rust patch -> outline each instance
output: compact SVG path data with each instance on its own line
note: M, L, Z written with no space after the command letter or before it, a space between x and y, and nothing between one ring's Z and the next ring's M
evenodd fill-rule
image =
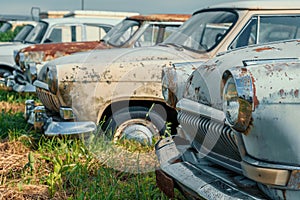
M105 49L109 48L105 43L97 41L88 41L86 42L76 42L58 43L40 44L34 45L21 49L18 54L20 53L29 54L31 53L29 52L44 52L44 54L43 61L47 61L52 60L59 57L69 55L78 52L82 52L95 49Z
M294 95L297 99L299 96L299 90L297 88L294 92Z
M259 103L258 99L256 95L256 91L255 80L251 74L251 78L253 87L253 99L254 109L258 107Z
M257 48L252 51L261 52L269 50L273 50L276 48L272 47L260 47L262 48Z
M203 68L208 71L214 71L216 68L216 64L212 64L214 65L204 65Z
M292 189L300 189L300 170L293 170L291 174L290 179L288 183L288 187Z
M156 177L156 181L158 188L162 191L170 198L174 198L175 195L174 190L174 183L172 179L173 178L168 177L162 170L158 169L155 170Z
M172 21L183 22L190 18L192 16L189 14L155 14L151 15L138 15L129 17L129 19L141 21L153 21L168 22Z
M279 90L279 94L282 98L284 94L285 94L283 89L281 89Z

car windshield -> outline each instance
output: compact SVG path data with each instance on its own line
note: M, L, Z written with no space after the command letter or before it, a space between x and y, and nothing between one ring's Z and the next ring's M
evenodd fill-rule
M5 32L11 29L12 27L12 25L10 23L6 22L0 27L0 32Z
M165 40L164 44L171 44L193 50L200 51L210 51L219 44L222 39L226 35L228 31L236 22L238 17L236 13L230 11L218 10L209 10L203 11L198 13L194 15L186 22L181 26L178 31L174 33L166 40Z
M121 46L125 44L139 28L140 24L138 21L126 19L127 20L124 20L115 26L107 33L103 39L105 42L113 46Z
M39 22L35 27L28 35L25 40L26 43L32 43L34 44L41 43L41 41L45 33L48 26L48 24L44 22Z
M13 41L17 42L21 42L24 41L27 36L34 27L35 26L29 25L25 25L18 34L14 37Z

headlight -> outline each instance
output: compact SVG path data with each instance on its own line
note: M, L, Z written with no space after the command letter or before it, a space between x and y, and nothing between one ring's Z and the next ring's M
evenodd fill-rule
M233 74L228 75L228 70L223 77L224 82L225 80L225 85L223 91L223 110L225 114L227 122L236 130L242 132L246 131L249 126L251 121L252 111L252 98L253 100L252 81L250 75L236 76L231 75Z
M58 86L57 77L57 75L56 66L49 66L47 67L46 78L46 82L48 85L49 89L51 93L56 94Z
M237 92L235 83L233 78L231 76L227 81L224 87L223 96L223 110L224 110L227 121L232 125L234 125L238 120L239 108L240 106L238 98L238 94Z
M28 67L29 69L29 64L34 63L34 64L38 64L42 63L45 55L43 51L26 51L24 52L20 52L16 53L15 60L16 64L18 64L24 72Z

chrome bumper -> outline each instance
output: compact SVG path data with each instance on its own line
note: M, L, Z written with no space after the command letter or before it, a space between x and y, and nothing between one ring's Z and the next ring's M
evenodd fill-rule
M35 106L35 102L32 100L27 100L25 103L25 111L24 116L28 123L33 125L36 130L41 130L44 134L48 136L67 135L74 135L92 133L96 131L97 127L95 123L90 121L82 122L78 122L74 121L75 116L74 115L71 108L61 108L60 113L62 119L67 120L62 122L60 121L53 121L53 118L46 115L45 106Z
M179 189L183 190L186 195L192 197L199 197L207 199L265 199L266 197L258 188L255 182L241 175L221 167L205 159L197 158L189 148L189 144L183 144L182 139L177 136L173 138L167 138L160 141L156 144L156 152L160 165L160 169L156 171L157 179L157 184L161 190L171 197L173 196L172 187L178 184ZM175 142L176 139L180 142ZM181 143L179 145L175 143ZM172 182L176 182L176 184Z
M34 85L33 86L33 81L35 80L37 75L37 71L35 65L31 65L25 70L27 71L23 72L18 68L20 68L19 66L15 66L16 70L13 71L13 75L11 75L5 78L4 85L5 83L6 87L10 88L17 92L36 92L36 89Z

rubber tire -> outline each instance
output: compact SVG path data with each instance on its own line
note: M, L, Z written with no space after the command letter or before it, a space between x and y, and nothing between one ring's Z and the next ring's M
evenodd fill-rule
M12 75L12 72L10 70L4 69L0 67L0 77L3 78L5 73L10 73L8 74Z
M132 107L120 109L120 110L116 112L111 116L107 120L102 127L102 129L105 133L105 134L109 135L109 133L114 133L117 128L123 123L128 120L135 119L145 119L149 121L156 126L157 129L160 130L159 133L160 135L164 135L166 128L166 122L158 113L153 110L152 109L147 117L147 115L149 111L149 108L144 107L140 106L132 106ZM109 137L113 138L113 134Z

